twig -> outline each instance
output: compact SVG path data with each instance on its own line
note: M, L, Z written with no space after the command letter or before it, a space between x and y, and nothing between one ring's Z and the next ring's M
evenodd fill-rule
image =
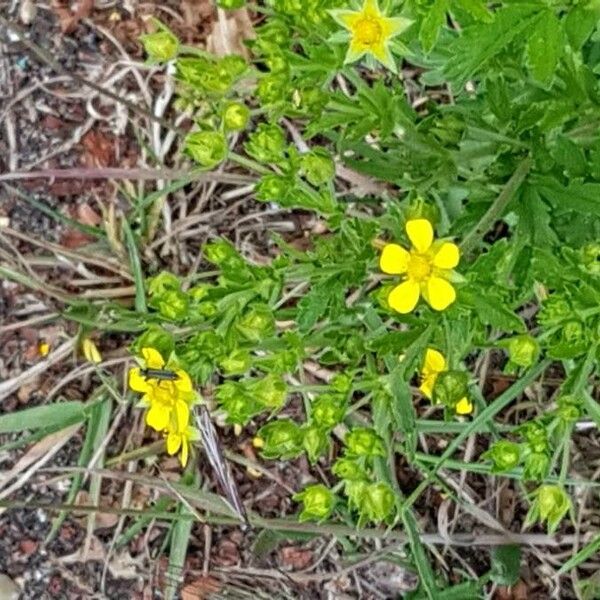
M48 358L41 361L22 373L15 377L6 381L0 383L0 401L4 399L17 390L28 381L40 375L53 365L63 360L73 350L75 339L70 339L57 348L57 349L49 354Z

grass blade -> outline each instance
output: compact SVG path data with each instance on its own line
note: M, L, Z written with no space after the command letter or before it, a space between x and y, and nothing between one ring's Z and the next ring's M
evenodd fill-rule
M126 240L126 243L129 254L132 274L134 278L134 282L136 291L135 298L135 305L136 311L143 313L147 313L147 308L145 292L144 279L138 250L134 236L129 223L125 218L123 221L123 228Z

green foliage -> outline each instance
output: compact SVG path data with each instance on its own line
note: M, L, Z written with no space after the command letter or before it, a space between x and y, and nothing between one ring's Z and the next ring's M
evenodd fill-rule
M403 59L403 80L368 57L345 65L350 37L327 11L349 5L337 0L272 0L261 5L264 16L248 44L251 60L232 55L220 58L176 44L166 35L144 39L151 60L173 61L178 95L176 109L188 111L195 124L179 148L204 170L229 162L254 174L254 198L275 210L300 209L307 236L272 234L266 260L257 265L225 240L212 240L201 248L210 273L188 279L164 272L135 282L139 298L146 291L148 314L113 304L70 307L68 314L83 325L139 333L131 348L154 347L187 370L196 386L209 386L225 422L257 431L255 442L265 460L307 459L321 481L297 494L300 521L344 521L355 525L402 523L410 537L410 559L423 580L415 598L478 597L482 582L468 581L452 586L433 577L419 535L416 497L436 481L436 473L471 433L481 431L475 468L520 479L532 505L527 523L544 522L554 532L569 512L570 501L565 488L569 467L569 439L578 419L600 420L589 384L597 372L600 324L600 118L599 1L486 3L479 0L413 0L378 3L385 14L414 22L389 43L394 57ZM550 399L539 396L529 418L518 410L516 426L507 426L502 410L518 398L510 392L492 400L475 388L475 376L488 371L487 351L494 351L494 375L517 378L514 389L523 394L530 372L538 375L549 365L566 376ZM433 271L453 287L457 299L441 312L422 300L407 314L392 310L389 294L416 271L420 293L427 299ZM413 255L384 275L379 260L387 242L411 249L406 222L424 218L432 224L436 244ZM517 576L520 556L512 547L493 553L490 578L500 585L511 585ZM417 458L424 422L429 432L439 417L446 455L431 454L432 472ZM446 243L457 243L461 256L457 267L437 264L427 257ZM427 348L438 349L446 364L436 372L428 394L423 366ZM419 474L419 487L397 482L400 461ZM474 415L456 415L457 404L466 398L474 404ZM222 8L234 9L245 3L219 1Z

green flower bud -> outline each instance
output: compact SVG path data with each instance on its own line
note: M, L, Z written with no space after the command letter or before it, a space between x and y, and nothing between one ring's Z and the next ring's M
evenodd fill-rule
M553 295L543 301L541 309L537 316L537 319L540 324L545 327L551 327L559 324L572 316L573 311L568 301L562 297L557 295Z
M251 363L251 356L247 350L236 349L225 358L220 361L220 365L223 371L227 375L241 375L245 373L250 369Z
M194 310L195 314L206 318L210 318L214 316L218 313L218 308L216 303L210 301L206 301L200 303L195 306Z
M332 180L335 174L335 166L333 160L326 150L318 149L302 155L300 160L301 168L308 182L315 186L319 186Z
M203 249L204 255L208 261L220 267L232 265L233 266L237 266L243 264L243 260L231 243L225 240L219 240L206 244Z
M581 252L584 269L588 272L594 275L600 275L600 243L596 242L586 245Z
M373 429L365 428L355 428L347 434L344 441L347 448L348 455L375 457L373 456L385 456L385 451L383 441L375 432Z
M174 350L174 339L171 333L156 325L151 325L147 330L136 339L132 346L132 354L141 355L141 349L148 347L154 348L159 351L162 356L167 357L171 355Z
M502 440L493 444L489 450L482 456L490 460L493 462L492 470L493 473L501 473L511 470L519 464L521 451L518 444L506 440Z
M258 342L264 339L270 335L275 331L275 319L272 311L269 306L256 304L236 323L236 329L249 340L254 342Z
M395 501L394 493L388 484L384 483L373 483L366 486L359 508L361 520L367 521L378 522L382 521L389 517L394 509Z
M179 42L176 36L164 25L156 19L153 20L161 29L153 33L140 36L140 41L142 42L145 51L152 62L166 62L172 59L177 55L179 47Z
M525 457L523 475L525 480L538 481L544 479L548 474L550 463L550 459L548 455L540 452L534 452Z
M301 454L303 437L300 427L293 421L288 418L268 423L258 431L258 435L263 441L262 455L268 459L280 458L285 459L293 458Z
M367 479L367 472L356 460L348 458L339 458L334 464L332 468L332 473L341 479L349 481L363 481Z
M293 180L289 176L273 174L268 174L261 177L255 187L256 198L260 201L265 202L281 202L295 184Z
M462 398L468 396L468 389L469 379L467 373L461 371L452 370L442 372L437 376L433 390L433 400L435 403L442 404L450 408L454 408Z
M212 289L214 289L212 285L206 284L200 284L195 286L188 290L188 294L191 300L196 303L199 303L207 297Z
M233 76L219 68L214 62L204 57L184 57L177 60L176 78L181 81L187 84L195 90L221 95L227 92L233 83Z
M351 508L359 510L362 504L363 498L367 488L368 482L361 479L349 479L345 481L344 490L348 498L348 503Z
M271 54L267 58L265 62L271 73L276 74L280 74L287 73L289 66L287 61L284 55L280 52L276 52Z
M217 132L203 131L191 133L187 135L184 142L184 151L194 159L199 164L207 168L213 168L226 159L228 151L227 142L223 135Z
M232 10L241 8L245 6L246 2L245 0L217 0L217 6L226 10Z
M537 422L531 421L519 427L516 431L526 440L528 445L532 452L543 453L547 451L548 447L547 431L544 426Z
M333 377L330 383L331 388L336 391L340 393L345 394L349 392L352 388L353 378L351 375L344 373L339 373Z
M223 122L226 129L232 131L240 131L246 128L250 118L250 109L244 104L236 102L232 102L225 107L223 114Z
M261 407L258 404L244 389L238 382L226 382L218 387L215 396L219 404L227 414L227 423L243 425L247 424L250 419L261 411Z
M547 522L548 532L551 534L555 532L558 526L571 507L571 501L565 490L560 485L542 485L537 491L533 506L527 518L529 522L533 519L539 519L540 522Z
M150 306L157 309L163 317L174 321L181 320L188 316L189 301L186 294L177 290L168 290L163 293L153 297L150 301Z
M584 340L585 336L584 327L582 323L576 320L571 320L565 323L561 332L562 338L566 343L572 344L580 342Z
M251 134L249 140L245 145L246 152L254 159L264 163L275 162L282 160L285 148L286 142L284 134L282 130L278 125L264 123L259 125L255 132Z
M274 104L283 100L288 96L289 82L287 77L279 72L262 77L259 81L257 88L257 95L261 103L265 105Z
M147 280L148 292L149 296L153 296L162 294L167 291L172 290L180 291L181 284L180 279L175 275L166 271L162 271L161 273Z
M278 410L284 405L287 394L287 390L286 385L282 377L274 374L270 374L253 384L252 390L256 396L257 401L261 404L263 408L270 410Z
M440 217L440 213L437 206L428 202L421 197L414 197L411 201L406 213L406 220L420 219L423 218L434 224L438 223Z
M320 90L315 88L309 89L295 89L292 95L292 101L295 108L303 113L313 115L319 115L328 102L328 98L327 94Z
M337 424L341 422L345 415L347 407L345 397L337 395L323 394L313 402L311 410L311 419L317 425L322 428L329 429L333 429Z
M303 509L299 516L299 521L302 522L310 520L324 520L331 514L335 506L336 500L334 494L327 487L322 484L317 484L306 487L302 492L294 495L293 499L303 503Z
M247 70L248 66L246 60L241 56L237 54L231 54L221 58L218 63L219 73L222 77L226 75L232 78L236 78L243 74Z
M257 43L262 50L268 52L274 52L285 46L289 42L290 36L290 30L284 22L272 19L259 28L259 35Z
M571 395L565 395L559 397L557 400L557 407L556 414L564 423L572 423L578 420L582 413L582 401L579 399Z
M529 335L520 335L510 339L508 348L510 361L515 364L521 367L530 367L536 362L540 349L539 345L536 339Z
M303 434L303 446L306 453L311 464L315 464L320 456L326 452L329 446L329 437L325 431L317 426L313 425L309 425L302 428Z

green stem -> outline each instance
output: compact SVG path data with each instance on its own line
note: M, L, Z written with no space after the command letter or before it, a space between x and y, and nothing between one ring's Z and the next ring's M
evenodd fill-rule
M527 156L520 164L496 199L474 228L463 240L461 247L462 252L466 254L471 250L480 237L484 235L498 218L500 218L517 191L526 178L533 165L533 159Z
M491 420L505 408L533 382L538 376L544 372L549 365L551 361L547 360L537 365L528 372L522 379L516 382L481 412L449 445L426 478L412 493L406 502L408 506L412 505L426 488L431 484L439 470L467 438L485 423Z
M248 169L264 175L266 174L270 174L273 172L271 170L258 162L241 155L231 151L228 155L228 159L235 163Z

